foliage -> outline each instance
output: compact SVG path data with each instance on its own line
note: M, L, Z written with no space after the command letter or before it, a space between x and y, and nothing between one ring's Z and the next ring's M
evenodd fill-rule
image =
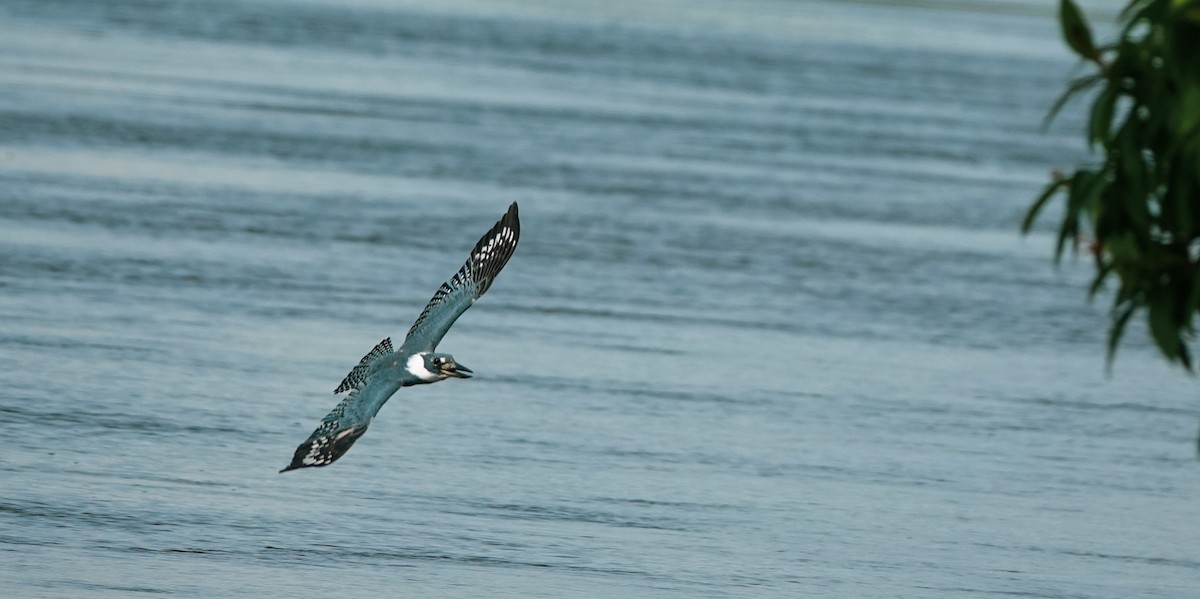
M1069 175L1056 175L1030 208L1022 226L1026 233L1050 198L1066 196L1066 211L1059 228L1054 260L1059 261L1069 241L1071 248L1090 247L1097 270L1089 294L1094 296L1106 280L1115 277L1119 283L1112 308L1107 355L1110 365L1129 319L1144 308L1153 340L1168 360L1192 369L1188 343L1194 332L1194 316L1200 308L1200 0L1134 0L1121 12L1119 36L1109 45L1095 46L1088 22L1072 0L1060 0L1060 22L1066 44L1092 67L1093 72L1072 81L1047 118L1049 122L1070 97L1095 89L1086 135L1090 149L1101 148L1102 162L1081 166Z

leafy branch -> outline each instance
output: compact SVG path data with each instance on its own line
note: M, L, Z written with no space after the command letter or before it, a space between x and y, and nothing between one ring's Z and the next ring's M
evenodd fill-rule
M1027 233L1051 199L1066 195L1066 211L1059 227L1054 260L1058 262L1067 248L1089 247L1097 269L1088 294L1093 297L1109 279L1117 279L1106 354L1110 366L1128 321L1144 309L1154 342L1168 360L1193 369L1188 343L1194 336L1194 316L1200 308L1200 0L1133 0L1120 14L1121 29L1114 43L1097 47L1088 22L1073 0L1060 0L1059 18L1064 40L1095 71L1072 81L1046 117L1049 123L1071 97L1094 92L1085 136L1090 149L1099 148L1104 159L1097 165L1081 166L1069 175L1056 174L1030 208L1021 226Z

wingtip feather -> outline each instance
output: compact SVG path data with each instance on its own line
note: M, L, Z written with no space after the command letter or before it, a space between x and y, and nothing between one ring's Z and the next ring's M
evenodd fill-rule
M497 224L500 225L506 225L512 228L519 233L519 210L517 202L513 201L504 215Z

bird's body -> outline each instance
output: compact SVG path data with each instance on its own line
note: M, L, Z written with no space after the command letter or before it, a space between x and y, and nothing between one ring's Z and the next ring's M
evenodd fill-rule
M292 461L282 472L299 468L325 466L339 459L366 430L371 421L390 397L403 387L436 382L448 378L470 378L471 370L459 365L451 355L434 351L438 343L461 314L486 292L515 249L520 233L517 204L513 203L503 217L478 242L461 269L440 287L413 324L399 349L395 351L390 338L385 338L363 357L335 390L335 394L348 392L339 404L323 419L321 424L296 450Z

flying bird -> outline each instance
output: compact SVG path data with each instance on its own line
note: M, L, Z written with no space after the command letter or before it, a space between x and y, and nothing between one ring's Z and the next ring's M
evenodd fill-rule
M305 441L299 445L290 464L279 472L302 468L327 466L341 457L366 430L385 402L402 387L432 383L451 378L470 378L473 371L458 363L451 354L436 352L437 345L458 318L487 291L516 248L520 233L517 204L513 202L503 217L479 240L458 272L440 286L411 327L398 350L394 350L391 339L385 338L360 360L333 392L345 396Z

